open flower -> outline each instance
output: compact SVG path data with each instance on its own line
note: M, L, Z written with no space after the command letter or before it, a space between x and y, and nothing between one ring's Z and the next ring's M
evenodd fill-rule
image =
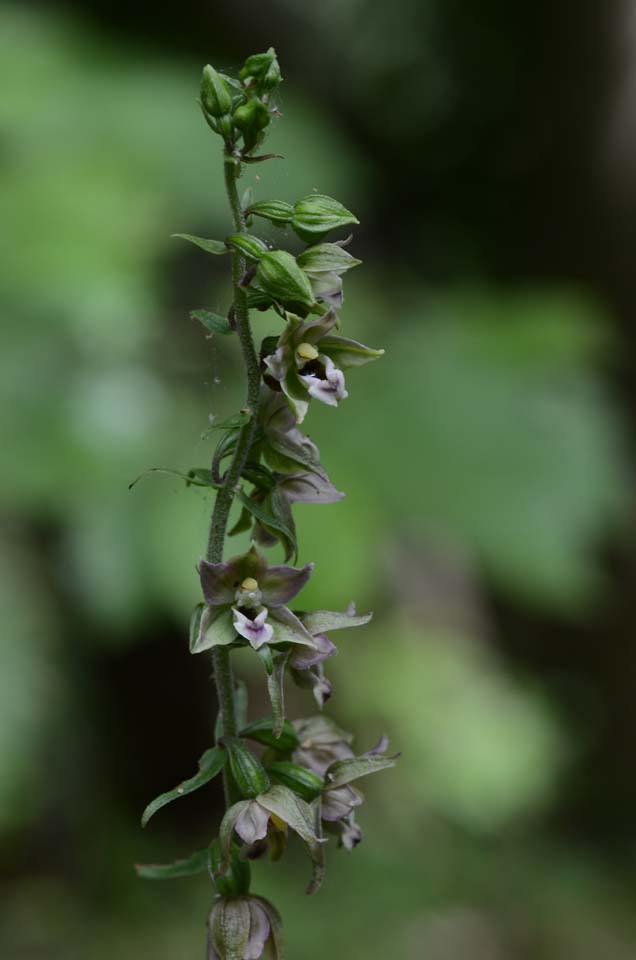
M281 938L281 923L280 916L274 906L264 898L252 895L220 897L213 906L208 919L208 937L207 960L258 960L262 955L277 960L283 956Z
M275 352L263 358L270 384L279 383L299 424L306 415L310 396L332 406L337 406L347 395L343 368L360 365L382 356L384 350L375 350L355 341L331 334L331 330L337 323L337 314L332 307L319 319L303 320L291 313L287 313L287 324L280 337Z
M322 877L322 845L326 842L317 831L317 819L314 808L288 788L280 784L275 784L254 799L240 801L229 808L224 816L220 827L219 836L223 855L229 864L234 831L249 847L255 847L270 834L274 849L284 839L288 827L298 834L308 846L314 866L314 873L307 893L313 893L318 887Z
M207 605L203 610L197 630L193 633L191 651L197 653L219 645L228 645L241 636L256 650L266 644L274 645L284 643L299 644L314 648L313 636L286 605L303 587L310 577L313 567L311 563L301 568L286 566L269 566L265 557L253 545L247 553L224 563L211 563L205 560L200 561L199 571L204 598Z

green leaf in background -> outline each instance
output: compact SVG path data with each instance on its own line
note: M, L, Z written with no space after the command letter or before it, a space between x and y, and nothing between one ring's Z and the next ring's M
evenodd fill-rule
M210 855L209 849L207 848L193 854L188 858L165 864L136 864L135 869L139 877L146 879L153 879L160 880L187 877L205 872L209 869Z
M223 255L229 252L227 247L224 242L199 237L183 233L175 233L170 236L183 239L197 246L206 252L215 255Z
M190 312L190 318L198 320L211 334L231 335L233 331L227 318L213 312L203 309L198 309Z
M217 747L213 747L207 750L201 757L199 761L199 771L192 777L184 781L175 788L158 796L146 806L141 819L142 827L145 827L154 814L171 802L196 790L208 783L221 772L227 759L227 752Z

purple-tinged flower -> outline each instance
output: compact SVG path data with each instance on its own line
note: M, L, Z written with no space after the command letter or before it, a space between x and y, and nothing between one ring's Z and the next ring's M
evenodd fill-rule
M275 352L263 358L267 371L266 380L272 385L278 384L286 397L298 423L302 422L307 412L309 398L313 397L329 405L335 406L348 395L346 390L343 369L364 364L383 355L384 350L374 350L356 341L330 334L337 321L337 314L332 306L321 318L310 320L303 320L291 313L287 313L287 324L280 337Z
M322 845L326 842L318 832L319 823L315 809L286 786L275 784L254 799L240 801L229 808L223 818L219 833L221 848L225 860L229 865L234 832L251 848L258 850L269 834L273 834L270 841L275 849L284 839L287 827L295 831L308 846L314 867L314 874L307 892L312 894L321 883L323 862Z
M375 772L394 766L399 756L385 757L382 752L388 747L388 740L384 735L375 747L361 756L344 756L331 762L324 773L325 785L321 798L321 818L332 832L338 833L342 845L349 851L359 843L363 834L354 819L355 810L364 801L361 793L351 786L351 782Z
M203 560L199 564L199 572L206 605L201 616L198 630L192 637L191 652L198 653L218 645L228 645L243 636L255 650L266 644L275 645L285 643L306 645L313 648L314 644L311 634L286 605L303 587L311 575L313 563L300 568L285 566L270 566L253 544L248 552L227 562L213 563Z
M276 960L282 960L281 922L279 913L272 904L264 898L252 895L243 895L232 897L221 897L215 902L208 919L208 937L207 960L256 960L263 956Z
M351 758L354 754L350 745L353 740L353 735L341 729L328 717L320 715L293 721L293 725L299 738L299 745L293 754L292 758L294 762L306 767L322 777L330 766L337 760Z

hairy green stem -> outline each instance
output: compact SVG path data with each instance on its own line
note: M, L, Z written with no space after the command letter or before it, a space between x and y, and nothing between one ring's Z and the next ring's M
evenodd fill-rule
M237 334L241 347L247 382L246 409L250 414L250 419L241 429L230 464L217 494L211 520L206 557L209 562L222 562L225 538L229 515L239 481L253 441L256 429L260 389L260 369L250 327L247 294L240 284L245 270L244 258L236 251L232 257L233 307ZM213 653L214 676L224 736L234 736L238 733L234 697L234 683L229 649L223 647L215 647ZM240 164L232 157L224 152L224 166L226 191L233 218L235 232L246 232L245 221L241 208L237 188L237 180L240 173ZM238 798L230 777L226 775L224 779L226 802L231 803Z

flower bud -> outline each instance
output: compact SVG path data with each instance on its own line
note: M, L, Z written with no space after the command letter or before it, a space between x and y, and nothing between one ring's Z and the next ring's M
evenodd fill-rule
M219 118L232 112L232 97L227 83L223 80L212 66L206 65L203 71L201 86L201 101L204 108L209 115L215 118Z
M280 917L273 905L263 898L255 896L224 897L217 900L208 918L208 945L207 960L256 960L263 956L278 960L283 957L280 933Z
M296 749L299 743L298 735L290 722L285 720L280 737L276 738L273 733L275 722L273 717L269 717L254 722L241 730L240 735L253 740L265 746L272 748L281 753L288 753Z
M308 802L312 801L322 792L324 785L323 779L315 773L308 769L290 761L277 761L268 765L267 771L274 781L287 787Z
M292 226L300 238L311 244L319 241L330 231L347 225L359 223L358 219L339 202L327 196L318 194L313 194L300 199L295 205Z
M310 275L320 275L326 273L335 273L339 275L360 264L362 262L355 258L338 244L330 243L323 243L308 247L298 257L298 262L304 271Z
M245 86L255 84L263 90L271 90L282 81L282 77L274 48L270 47L265 53L249 56L239 74L239 78Z
M298 265L294 257L288 251L270 251L263 255L259 263L256 275L256 282L259 288L281 303L296 304L311 307L315 303L310 283L307 277Z
M291 204L281 201L261 201L251 205L249 209L250 214L262 217L277 225L286 224L290 222L293 216L294 209Z
M259 141L263 130L270 124L270 114L266 105L259 98L254 97L236 108L233 115L234 126L242 133L245 147L248 151L254 148Z
M248 893L251 879L251 869L248 861L239 857L239 849L236 845L232 845L229 861L229 866L224 860L219 839L215 839L210 846L210 870L217 893L222 896L235 896Z
M252 262L258 262L264 253L268 253L268 247L263 241L256 237L246 234L232 234L226 238L226 245L231 246L237 250L248 260Z
M227 738L222 741L228 752L231 774L242 796L252 799L268 790L270 783L267 773L259 760L239 738Z

